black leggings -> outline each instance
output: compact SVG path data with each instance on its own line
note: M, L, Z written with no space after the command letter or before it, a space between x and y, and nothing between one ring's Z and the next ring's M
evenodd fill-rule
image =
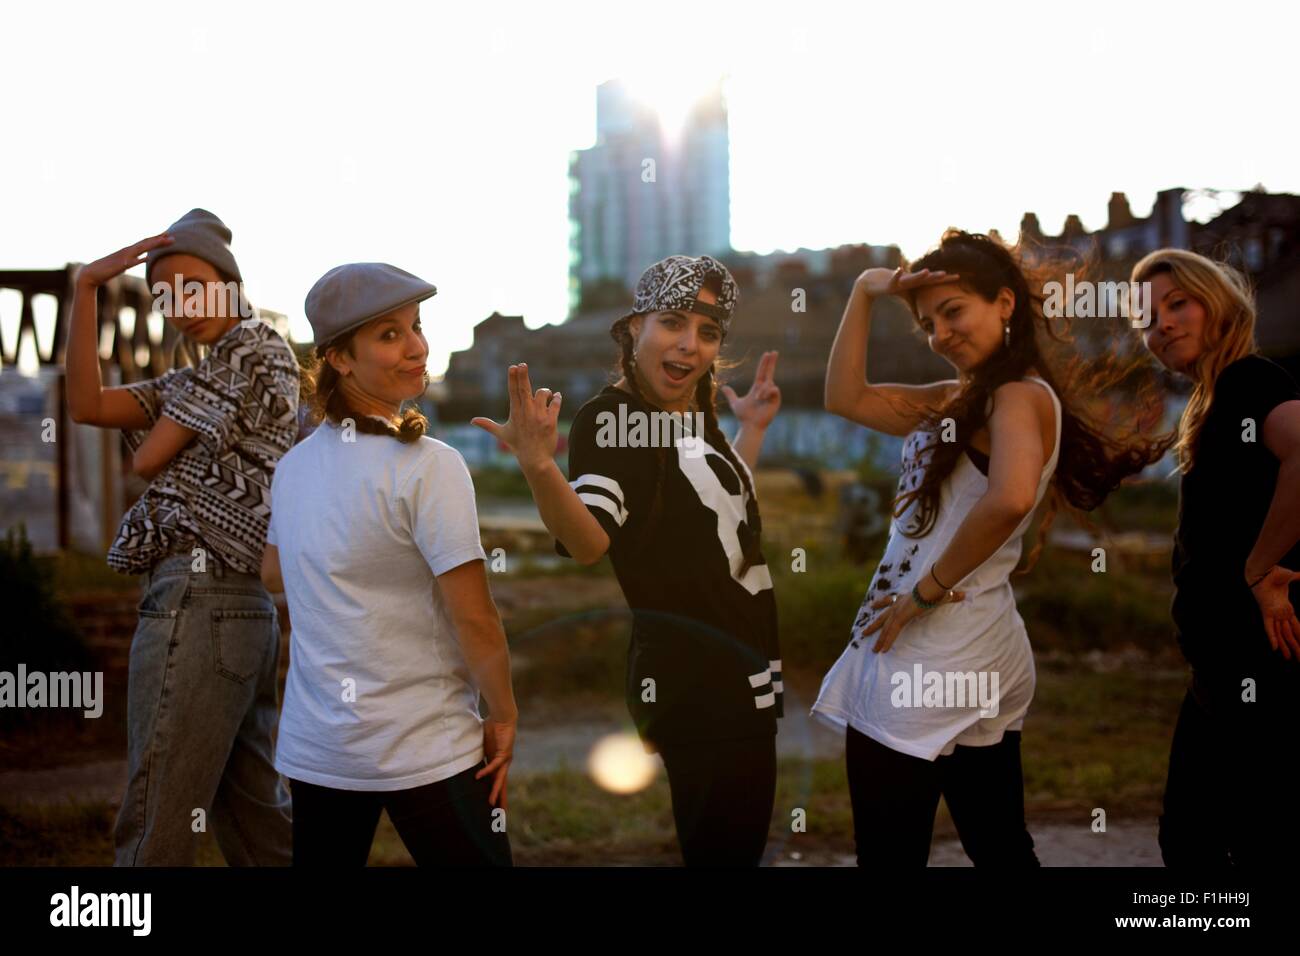
M1031 867L1039 865L1025 824L1019 731L1006 731L1000 743L981 747L958 745L952 754L930 761L896 751L849 727L846 734L846 757L858 865L884 871L894 866L925 867L928 863L935 816L940 795L945 799L965 852L976 866Z
M506 830L493 828L493 808L489 803L491 776L476 780L473 775L486 764L482 762L445 780L414 788L392 791L363 791L335 789L291 779L294 866L365 866L382 809L386 811L403 842L418 866L511 866L513 860Z
M677 835L684 862L686 866L757 866L761 861L771 823L775 797L776 769L775 735L741 739L658 745L667 770Z

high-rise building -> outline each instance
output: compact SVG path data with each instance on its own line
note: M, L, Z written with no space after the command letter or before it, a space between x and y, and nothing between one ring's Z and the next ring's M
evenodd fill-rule
M639 102L620 80L610 80L597 88L597 134L594 146L573 153L570 165L570 218L571 222L570 305L574 312L583 304L598 306L600 293L625 298L646 266L675 253L722 255L730 252L729 157L727 114L720 83L693 105L681 130L665 130L655 110Z

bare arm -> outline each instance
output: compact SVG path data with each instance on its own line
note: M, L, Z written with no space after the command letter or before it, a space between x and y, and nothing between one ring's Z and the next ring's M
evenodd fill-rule
M890 288L889 280L899 274L886 269L873 269L863 273L855 283L834 341L828 363L824 397L826 410L877 431L893 435L906 435L920 424L927 406L939 406L958 385L955 380L918 385L868 383L866 376L867 354L873 299ZM919 280L895 279L894 286L899 290L936 281L933 275Z
M97 289L113 277L142 262L149 250L171 244L171 238L159 234L80 268L74 284L71 321L65 360L68 411L74 422L105 427L136 429L148 428L150 424L147 414L124 387L103 388L98 353Z
M270 593L284 593L284 588L278 551L278 547L269 543L265 545L260 574L262 582Z
M494 719L499 722L515 722L518 714L511 683L509 650L501 620L488 587L484 561L476 558L437 576L437 585L456 631L456 636L469 667Z
M766 429L748 425L742 425L732 444L735 451L745 462L751 472L756 472L757 466Z
M932 564L933 574L928 574L917 584L924 598L931 601L943 593L935 578L951 589L998 550L1035 505L1038 482L1047 459L1041 436L1044 422L1054 421L1054 409L1049 396L1038 386L1021 382L1008 382L994 391L994 408L989 420L991 448L987 491L967 514L948 545Z
M1253 582L1284 557L1300 540L1300 399L1278 404L1266 418L1261 429L1261 439L1280 464L1276 485L1268 512L1255 544L1245 564L1245 576L1248 582Z
M722 385L721 390L738 422L738 430L732 445L737 454L743 459L751 472L756 472L758 461L766 431L778 412L781 404L780 390L774 379L778 353L774 350L763 353L758 364L753 384L744 397L739 396L729 385Z
M588 565L598 562L608 550L610 543L608 535L568 482L553 459L521 466L544 524L579 564Z
M1277 405L1268 415L1261 429L1261 436L1268 449L1280 462L1274 493L1262 527L1244 567L1245 578L1259 607L1271 646L1288 659L1300 659L1300 619L1290 597L1289 585L1300 580L1300 569L1283 567L1277 564L1300 539L1300 441L1300 401L1292 400Z
M501 620L488 588L484 561L476 558L437 576L436 583L453 624L460 647L477 686L491 713L484 722L484 749L487 763L475 777L492 776L493 782L488 801L505 809L507 773L512 760L518 713L512 687L509 650Z
M1054 413L1049 396L1028 383L1012 382L999 387L994 394L994 408L989 424L992 441L988 490L969 511L946 548L916 582L916 589L923 601L935 604L964 600L965 592L959 588L960 582L998 550L1033 507L1046 454L1040 431ZM908 624L927 610L909 596L884 595L872 604L875 609L885 611L864 629L863 636L879 632L873 652L886 653ZM946 588L953 589L950 597Z
M557 424L562 396L543 387L533 394L525 363L510 366L508 371L509 417L504 426L484 417L475 417L471 422L504 442L516 456L544 523L575 560L584 565L596 563L609 548L609 537L563 475L553 457L557 442Z
M191 443L198 433L170 419L160 417L144 441L132 456L132 471L146 480L152 480L181 451ZM134 399L129 399L135 404Z

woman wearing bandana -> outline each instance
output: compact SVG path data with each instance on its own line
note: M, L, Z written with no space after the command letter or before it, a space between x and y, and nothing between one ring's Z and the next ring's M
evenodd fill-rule
M568 480L554 462L561 395L543 387L534 392L524 363L509 367L510 414L504 426L484 417L472 420L512 448L559 553L588 566L609 555L633 616L626 689L628 707L647 750L661 753L668 775L678 838L685 865L757 865L762 857L775 801L775 731L782 712L781 665L772 581L760 547L761 524L752 475L765 433L780 405L780 393L773 380L776 352L763 354L752 389L743 397L717 382L719 354L734 312L738 288L725 266L711 257L672 256L651 266L637 283L632 310L610 327L619 348L618 379L579 409L570 428ZM714 398L721 389L741 427L733 443L718 428Z

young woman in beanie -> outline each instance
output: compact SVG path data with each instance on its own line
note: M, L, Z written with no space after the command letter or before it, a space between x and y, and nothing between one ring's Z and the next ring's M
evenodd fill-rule
M619 379L578 410L569 433L569 480L553 461L561 396L542 387L534 395L525 364L509 367L510 414L504 426L482 417L472 420L512 448L559 552L587 566L608 552L633 617L626 687L628 706L646 748L661 753L668 775L679 845L686 865L757 865L762 857L772 816L776 778L775 735L782 708L781 664L771 577L760 548L761 525L752 475L766 429L779 409L780 393L773 381L776 352L762 356L752 390L743 398L722 387L741 428L733 443L718 428L715 406L719 353L734 312L738 289L724 265L709 257L671 256L648 269L638 283L632 312L615 322L610 333L620 346Z
M424 433L427 423L417 409L402 406L425 393L427 349L418 304L436 293L434 286L389 264L357 263L331 269L308 293L305 312L315 331L317 362L304 376L318 428L285 457L275 477L263 578L271 589L286 591L292 624L291 655L275 765L290 781L293 798L294 865L365 865L381 811L385 809L417 865L509 865L512 859L506 828L506 784L517 720L504 630L488 589L472 480L459 452ZM479 715L480 692L491 711L487 720Z
M145 575L139 622L131 646L128 685L128 783L114 829L116 865L191 865L199 834L210 825L229 865L289 864L291 832L289 798L272 764L280 632L274 603L260 579L273 471L295 436L299 384L297 359L282 338L252 312L242 294L242 277L229 246L231 232L207 210L194 209L166 231L83 267L77 275L66 361L67 401L76 422L123 430L133 454L132 469L150 484L125 515L107 560L119 572ZM97 287L141 262L165 317L180 331L182 349L198 363L171 370L159 378L112 388L103 388L98 357Z
M965 850L976 866L1036 867L1038 863L1024 817L1020 736L1037 681L1032 651L1010 584L1033 513L1050 490L1076 508L1092 510L1127 476L1160 459L1170 442L1101 427L1083 396L1102 394L1104 379L1122 380L1124 370L1107 358L1092 367L1053 368L1039 344L1057 335L1043 316L1044 282L1059 266L1046 257L1036 266L995 238L952 230L910 270L868 269L856 280L832 349L826 383L826 409L879 432L906 437L894 516L888 541L852 628L849 643L822 683L813 715L846 734L846 760L859 865L880 869L926 866L938 800L943 795ZM865 377L872 304L885 295L904 296L931 349L953 366L958 378L921 385L872 384ZM1131 422L1159 419L1160 395L1153 374L1146 389L1124 405ZM1083 372L1100 375L1083 384Z
M1131 281L1151 283L1151 310L1145 330L1145 346L1169 371L1192 380L1193 389L1179 424L1180 501L1172 560L1175 593L1171 608L1178 642L1193 671L1173 736L1158 836L1165 865L1182 867L1291 867L1300 848L1300 828L1291 814L1274 812L1294 795L1293 731L1300 706L1300 621L1296 614L1300 576L1300 388L1284 368L1260 355L1254 338L1255 306L1247 283L1233 268L1185 250L1160 249L1135 264Z

